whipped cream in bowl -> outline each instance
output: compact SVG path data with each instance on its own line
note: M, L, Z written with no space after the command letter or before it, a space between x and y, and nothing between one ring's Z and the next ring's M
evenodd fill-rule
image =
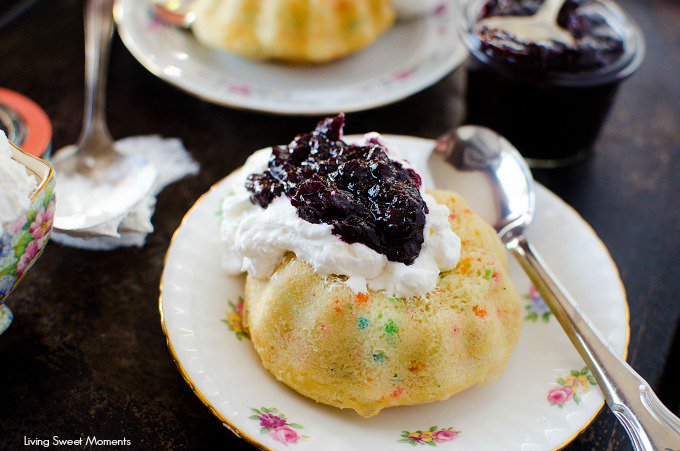
M418 252L410 257L394 257L394 252L387 252L374 242L354 237L354 228L357 221L353 219L342 232L338 221L319 221L316 215L306 213L305 196L298 197L265 193L274 199L267 199L266 207L261 206L252 190L245 189L248 184L252 187L253 174L261 174L273 165L269 161L274 158L272 149L263 149L253 154L242 168L228 179L231 194L224 199L222 209L221 239L227 248L223 261L226 272L233 275L245 272L256 278L265 279L270 277L289 252L293 252L297 258L310 264L318 274L345 276L343 283L355 292L384 291L388 296L403 297L421 296L436 288L440 272L455 269L460 255L460 238L449 228L449 208L439 204L419 186L417 191L424 210L424 226L416 232L423 235L414 240L413 246L420 246ZM415 172L379 135L373 133L365 136L359 143L349 143L351 148L365 146L377 146L387 152L389 163L399 170L406 170L420 184L420 179ZM283 179L290 177L274 170L274 177ZM359 225L370 232L373 228L359 221ZM378 233L390 233L390 225ZM317 193L312 191L306 196L313 196ZM289 148L294 148L298 137ZM335 171L331 177L338 177Z

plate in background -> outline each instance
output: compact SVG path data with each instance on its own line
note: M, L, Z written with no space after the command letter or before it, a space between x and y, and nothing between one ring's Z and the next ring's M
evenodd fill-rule
M364 110L393 103L433 85L463 62L467 53L456 31L455 18L456 0L446 0L432 15L418 20L399 22L372 45L361 51L338 61L317 65L293 65L281 63L250 60L227 52L208 48L200 44L191 32L167 25L156 18L147 0L117 0L114 13L122 40L138 61L152 73L171 84L209 102L232 107L279 114L302 115L317 115Z

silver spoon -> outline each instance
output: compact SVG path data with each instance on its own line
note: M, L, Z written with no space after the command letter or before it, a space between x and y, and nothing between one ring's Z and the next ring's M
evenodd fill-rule
M150 194L157 176L156 168L144 157L133 155L124 155L116 151L105 118L105 97L107 72L112 35L114 26L112 14L113 0L88 0L85 11L85 52L86 56L85 75L85 103L83 129L78 144L61 149L53 160L58 179L58 194L60 198L60 205L55 217L54 226L57 231L82 236L119 236L117 226L127 214Z
M544 42L555 41L564 43L571 46L575 43L572 34L558 25L557 20L565 0L544 0L539 9L536 13L530 16L501 16L486 18L479 21L477 26L492 29L500 29L518 38L525 42Z
M489 129L475 126L462 126L454 133L447 134L440 138L427 163L437 188L459 190L462 195L471 197L480 191L493 200L492 224L509 251L515 256L554 314L596 379L609 406L627 431L636 450L680 450L680 419L673 415L659 400L646 381L608 347L601 335L586 317L577 304L554 277L525 237L525 232L532 220L535 206L534 183L530 170L517 150L505 139ZM459 177L475 177L470 194L460 190ZM449 164L462 172L453 176Z

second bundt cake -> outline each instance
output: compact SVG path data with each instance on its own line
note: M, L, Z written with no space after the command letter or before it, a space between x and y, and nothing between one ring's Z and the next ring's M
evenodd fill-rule
M210 47L222 49L244 56L257 59L272 59L293 62L325 62L348 55L372 43L394 23L395 14L390 0L197 0L195 7L196 18L192 30L200 42Z

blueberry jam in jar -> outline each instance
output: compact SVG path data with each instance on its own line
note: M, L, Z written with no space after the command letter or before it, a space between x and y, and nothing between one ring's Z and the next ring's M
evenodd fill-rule
M302 220L315 224L328 224L332 226L333 233L349 244L360 243L387 257L391 261L411 265L420 253L424 240L427 206L420 193L421 179L415 171L390 158L387 149L376 139L369 139L365 145L346 144L342 139L344 114L321 121L313 132L297 136L290 145L273 148L267 169L262 173L250 174L245 187L251 194L251 202L266 209L278 196L286 195Z
M532 16L540 9L543 0L471 0L464 6L461 34L471 56L468 66L467 98L468 110L467 122L492 128L510 140L534 167L557 167L575 163L587 158L605 120L621 81L638 69L644 55L644 43L640 29L614 4L606 0L566 0L557 17L557 25L572 36L574 42L540 41L536 42L526 41L500 28L486 26L483 19L506 16Z

